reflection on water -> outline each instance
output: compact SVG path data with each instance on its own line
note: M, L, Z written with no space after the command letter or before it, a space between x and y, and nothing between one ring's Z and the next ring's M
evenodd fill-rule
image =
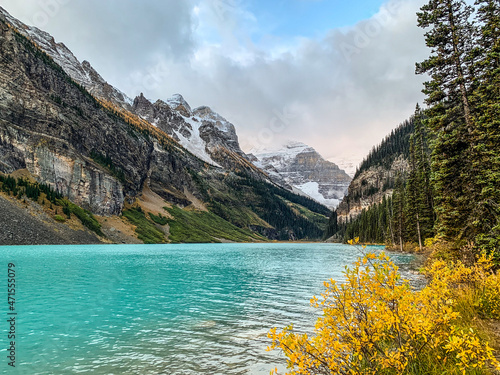
M274 326L281 327L294 323L298 331L311 331L318 313L308 305L310 298L321 293L324 280L331 278L341 280L344 266L352 262L361 254L352 247L335 244L203 244L199 245L146 245L31 247L2 248L1 256L3 263L15 262L18 272L17 299L19 336L17 343L19 367L9 373L30 374L195 374L269 374L269 370L284 360L278 352L266 352L268 330ZM391 255L399 265L411 262L411 255Z

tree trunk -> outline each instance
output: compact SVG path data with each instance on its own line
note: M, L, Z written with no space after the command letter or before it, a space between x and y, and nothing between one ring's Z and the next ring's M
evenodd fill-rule
M417 222L416 220L417 226L417 232L418 236L419 244L420 251L422 251L422 243L420 230L419 217L418 212L416 216Z

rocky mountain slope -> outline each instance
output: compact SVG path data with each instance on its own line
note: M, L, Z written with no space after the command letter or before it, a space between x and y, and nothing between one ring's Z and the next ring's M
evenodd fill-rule
M133 101L123 93L106 82L91 65L88 61L80 62L68 48L62 43L56 43L53 37L46 32L37 28L26 25L10 15L7 11L0 7L0 13L5 20L13 26L23 35L33 41L36 45L50 56L73 80L87 89L91 94L111 101L126 109L131 109Z
M15 200L0 196L0 226L2 229L0 232L0 245L26 245L49 244L65 244L69 243L76 244L82 243L89 244L97 244L101 242L95 234L84 228L73 229L61 223L54 221L34 204L23 204Z
M350 176L348 175L335 164L326 160L315 150L311 147L299 142L289 142L280 149L261 153L252 154L254 164L268 173L275 182L293 187L298 192L302 193L331 208L336 208L344 196L351 180Z
M268 176L250 163L240 149L233 126L206 106L192 110L180 96L153 104L141 96L132 101L110 86L85 63L80 65L62 44L56 44L50 36L37 29L28 28L0 10L0 172L6 174L25 168L32 178L51 187L72 202L97 215L119 215L125 212L142 239L161 242L168 241L170 236L187 241L199 239L215 241L225 238L238 240L319 238L324 229L329 211L323 206L268 183ZM203 236L180 236L193 221L185 218L186 212L193 216L203 211L199 219L208 225ZM218 232L217 237L209 225L221 219L231 236ZM53 201L69 211L66 202ZM150 204L152 198L156 203L153 209ZM79 214L78 208L70 208ZM157 232L155 226L163 227Z
M381 203L384 197L391 196L394 188L396 179L398 175L404 175L409 168L408 159L409 161L410 136L414 129L413 121L409 120L404 122L382 141L378 146L374 147L367 157L362 162L349 186L347 194L338 207L336 212L339 223L345 223L356 218L361 214L362 210L370 207L375 204Z
M232 168L234 158L241 161L245 162L246 156L240 148L234 125L206 106L192 109L179 93L166 101L158 100L153 104L141 94L133 100L132 112L144 119L169 135L192 153L204 161L215 166ZM233 158L229 158L223 150L232 154Z
M63 43L56 43L51 35L35 27L28 26L11 16L0 7L0 12L19 32L33 41L46 53L77 83L82 86L94 96L122 109L138 115L171 136L189 151L204 161L216 166L234 167L236 163L244 162L245 154L241 151L234 126L218 114L207 107L201 107L193 110L181 95L177 94L165 101L159 100L153 104L141 94L133 100L125 94L105 81L88 61L80 62Z

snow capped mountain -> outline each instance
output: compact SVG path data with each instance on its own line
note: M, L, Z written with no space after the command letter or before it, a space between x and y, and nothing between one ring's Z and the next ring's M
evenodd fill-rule
M331 208L337 207L345 194L351 180L351 177L342 170L335 164L326 160L313 148L300 142L289 142L280 149L253 154L254 158L252 160L255 165L267 172L272 180L279 184L283 181L297 190L323 204Z
M44 51L76 82L83 86L94 96L107 101L139 116L164 131L175 139L186 149L204 161L215 166L229 165L226 161L227 152L233 153L233 158L246 158L245 154L241 151L234 126L221 116L213 111L208 107L200 107L193 110L180 94L176 94L165 101L159 100L153 104L141 94L134 100L116 88L107 83L91 65L88 61L80 62L68 48L62 43L57 43L51 35L35 27L28 26L13 17L0 6L0 12L17 30L37 44Z
M246 156L240 148L234 125L229 122L220 115L205 106L192 110L190 106L180 94L176 94L165 101L159 100L153 104L141 94L135 98L132 107L133 112L171 136L185 148L206 162L215 166L222 166L227 161L219 155L221 147L246 159Z
M305 153L312 153L316 152L313 148L303 143L294 141L290 141L279 148L273 150L271 149L259 152L256 152L253 150L250 152L266 165L271 165L277 169L277 170L281 170L285 169L296 159L298 155Z
M189 105L180 94L174 94L171 98L167 99L166 102L169 106L171 108L178 112L183 116L185 117L189 117L192 115L192 111L190 106Z
M88 61L80 62L63 43L57 43L51 35L35 27L28 26L9 15L5 10L0 7L0 12L16 29L34 42L52 58L73 80L81 85L96 97L109 102L137 115L166 133L173 138L188 151L207 163L217 167L232 169L241 167L249 168L256 173L263 176L259 168L265 171L272 181L285 188L308 196L332 208L337 206L349 184L350 177L336 165L325 160L311 147L299 142L290 142L281 149L248 156L241 150L235 126L209 107L203 106L192 109L182 95L176 94L165 100L149 101L142 93L133 100L125 94L105 81Z

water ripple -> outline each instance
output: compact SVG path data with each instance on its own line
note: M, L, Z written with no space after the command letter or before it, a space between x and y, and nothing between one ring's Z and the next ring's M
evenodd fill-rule
M253 375L266 374L278 363L283 370L283 360L277 352L266 352L268 330L273 327L283 327L293 322L299 331L311 331L318 313L309 304L310 297L321 293L324 281L331 278L341 279L344 266L357 258L350 247L330 244L225 244L221 245L117 246L12 247L2 253L4 262L15 261L20 272L18 284L19 333L21 337L18 342L19 374L152 374L185 375L196 374ZM398 255L396 261L400 264L411 262L411 256Z

